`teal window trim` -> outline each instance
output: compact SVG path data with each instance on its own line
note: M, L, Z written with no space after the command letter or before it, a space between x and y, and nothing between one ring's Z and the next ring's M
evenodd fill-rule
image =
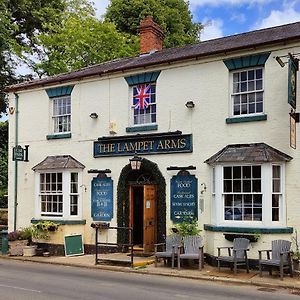
M226 124L238 123L249 122L258 121L262 121L267 120L267 116L268 115L264 114L262 115L248 116L250 115L239 117L234 117L226 118Z
M62 96L67 96L71 95L72 91L74 87L74 85L70 85L68 86L64 86L52 88L46 89L46 92L49 98L61 97Z
M245 68L261 66L265 66L264 65L269 57L271 52L267 52L265 53L255 54L251 55L234 58L228 59L223 60L224 64L225 64L229 71Z
M142 73L134 75L124 77L124 78L129 86L132 86L140 84L156 82L158 77L159 77L161 71L156 71L154 72Z
M72 134L70 133L62 133L60 134L50 134L46 136L46 139L49 140L58 139L62 139L71 138L72 136Z
M126 127L126 132L132 132L149 131L156 130L158 129L158 125L154 124L155 125L146 125L140 126Z
M41 221L51 221L58 224L63 225L84 225L86 224L86 220L85 219L81 220L58 220L42 219L31 219L31 223L34 224L36 224Z
M293 227L276 228L272 228L254 227L255 228L249 227L244 227L246 228L240 227L235 227L221 226L217 226L209 224L204 224L204 230L208 231L219 232L243 233L251 233L256 234L254 233L267 234L288 234L293 233Z

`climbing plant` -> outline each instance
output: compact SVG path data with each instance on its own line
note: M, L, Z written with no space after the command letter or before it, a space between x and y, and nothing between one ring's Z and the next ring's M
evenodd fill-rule
M166 231L166 185L165 180L157 165L149 160L143 158L140 173L151 173L153 179L154 177L154 182L157 186L157 242L163 242ZM128 164L122 170L119 178L117 190L117 219L118 227L129 227L129 207L130 203L129 196L129 185L128 180L134 172L131 168L130 164ZM129 236L127 230L122 230L118 232L118 243L125 244L129 242Z

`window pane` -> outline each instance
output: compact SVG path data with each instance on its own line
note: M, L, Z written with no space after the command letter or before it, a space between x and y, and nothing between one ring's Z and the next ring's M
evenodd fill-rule
M256 79L258 79L262 78L262 69L257 69L256 72Z
M232 177L232 168L230 167L224 167L224 179L231 179Z
M249 80L253 80L254 78L254 70L250 70L248 73L248 78Z
M242 82L241 85L241 92L246 92L247 90L247 83L246 82Z
M233 206L233 195L225 195L225 206L229 206L229 207Z
M273 194L272 197L272 206L275 207L279 207L279 195L277 194Z
M238 95L239 96L234 96L234 105L239 105L240 103L240 96Z
M225 193L232 192L232 180L224 180L224 191Z
M272 221L279 221L279 208L272 208Z
M241 178L241 167L237 166L238 167L233 167L233 178L237 179Z
M261 181L259 180L253 180L253 192L261 192Z
M261 167L259 166L253 166L252 169L252 177L255 178L261 178Z
M249 81L248 84L248 91L253 91L255 87L254 82L255 81Z
M233 192L241 192L241 180L233 180Z
M280 166L274 166L272 167L273 171L273 178L281 179L280 178Z
M233 82L238 82L239 81L239 77L240 73L233 73Z
M243 180L243 192L251 192L251 180Z
M241 81L246 81L247 79L247 72L241 72Z
M249 178L250 180L251 176L251 166L243 166L242 171L243 169L243 178Z

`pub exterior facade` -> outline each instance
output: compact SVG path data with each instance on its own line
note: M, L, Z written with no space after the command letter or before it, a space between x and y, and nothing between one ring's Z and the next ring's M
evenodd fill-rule
M296 230L300 230L299 214L300 162L299 145L294 134L297 123L296 91L297 79L297 55L300 51L300 22L222 38L180 48L162 50L163 33L149 16L141 24L141 53L138 57L116 60L69 73L10 86L7 90L9 98L9 149L9 231L27 226L40 220L54 220L62 225L49 242L62 249L65 235L82 234L86 252L92 251L95 240L95 231L90 225L95 222L104 222L116 227L133 227L133 243L142 246L146 252L153 251L153 244L161 241L174 225L188 217L196 217L205 242L204 249L209 256L216 256L217 247L229 245L228 237L239 234L260 235L260 239L252 245L249 257L257 259L257 250L269 247L271 240L280 238L291 240ZM128 241L128 232L102 230L99 238L112 243ZM20 157L13 155L13 148L21 153ZM130 163L141 164L139 168L133 169ZM25 158L22 157L22 149L27 148Z

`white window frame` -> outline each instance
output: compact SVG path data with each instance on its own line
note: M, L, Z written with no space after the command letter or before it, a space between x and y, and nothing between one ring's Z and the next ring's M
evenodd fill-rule
M82 220L82 195L81 191L82 183L82 171L78 169L66 170L42 170L36 171L35 176L35 189L36 193L35 202L35 218L39 219L68 220ZM41 204L40 191L40 173L62 173L62 184L63 206L63 211L61 216L55 216L52 213L46 214L42 212ZM73 195L71 192L71 173L78 173L78 193L76 193L78 196L78 215L71 215L71 195Z
M265 94L264 90L265 78L265 70L264 66L261 66L257 67L251 67L242 69L232 70L230 73L230 102L229 100L230 106L230 116L233 118L237 118L261 115L265 114ZM239 92L234 93L233 86L233 75L236 73L240 73L242 72L254 70L255 71L259 69L263 70L262 71L262 89L256 90L255 88L253 91ZM246 114L242 114L240 110L240 114L235 115L234 112L234 96L241 95L246 95L258 92L256 93L261 92L263 97L262 104L262 112L259 112L249 113L249 104L247 101L247 112Z
M62 134L69 133L71 132L72 118L72 106L71 95L64 95L66 96L62 96L51 98L52 113L51 120L53 134L57 135ZM63 105L66 111L60 114L57 112L56 105L59 102L63 102L67 100L69 100L70 105ZM67 127L65 130L64 125L59 125L60 119L67 119ZM60 126L62 126L61 130Z
M151 119L150 122L136 123L135 125L134 120L134 110L135 112L133 101L133 91L135 87L139 85L139 84L134 85L130 87L130 123L132 127L139 127L149 125L153 125L157 124L157 88L156 82L153 82L149 83L142 83L145 84L154 85L155 87L155 93L152 93L151 91L151 95L154 94L155 96L155 102L153 103L150 102L149 106L155 106L155 113L151 113L155 114L155 117L156 121L152 123ZM150 119L151 118L151 114L150 112L149 114L143 114L146 115L150 115Z
M285 185L285 164L277 163L266 163L262 164L246 163L243 164L239 163L225 164L215 165L215 177L216 183L212 206L212 221L215 225L220 226L245 227L286 227L286 210L285 193L284 189ZM224 213L223 180L224 180L223 167L226 166L246 166L261 165L261 181L262 203L262 221L225 220ZM280 166L281 178L281 191L279 215L279 221L272 221L272 166L274 165Z

